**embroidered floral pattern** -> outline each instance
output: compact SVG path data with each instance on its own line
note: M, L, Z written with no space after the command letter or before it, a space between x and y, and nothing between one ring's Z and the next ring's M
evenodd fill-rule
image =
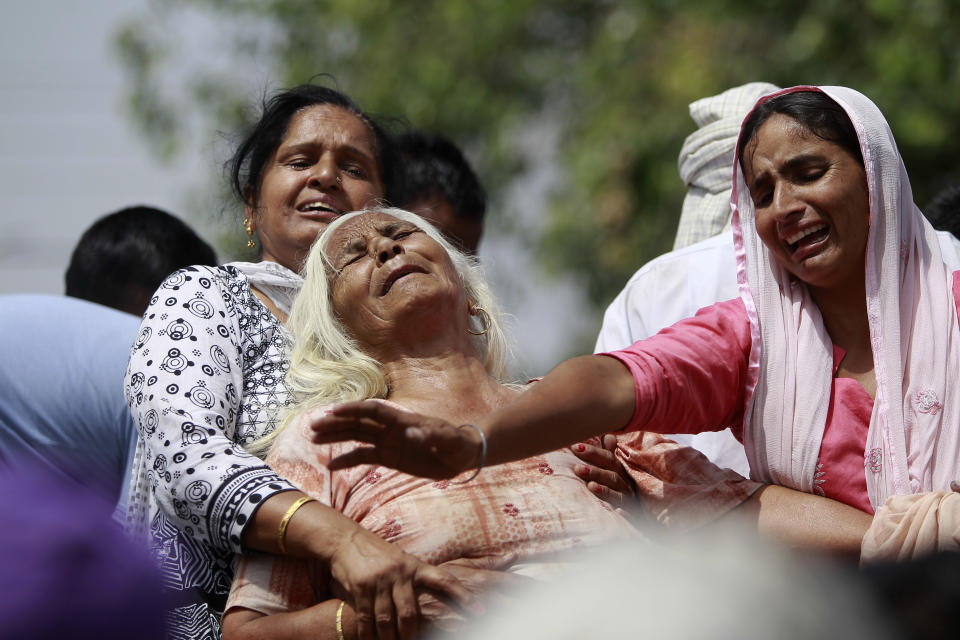
M882 448L873 448L866 453L865 460L866 467L873 473L876 474L880 473L882 466Z
M440 480L433 483L432 484L433 487L439 490L443 490L449 487L451 483L449 480Z
M511 503L505 503L503 509L503 513L511 517L515 518L519 517L519 511L518 507Z
M547 462L539 462L539 472L546 475L552 475L554 472Z
M818 495L825 496L825 492L823 488L826 473L823 469L823 463L817 463L813 481L813 492Z
M922 413L936 415L943 407L942 403L938 400L937 396L933 390L928 389L917 392L914 400L918 411Z
M385 523L383 530L383 537L387 539L398 537L402 531L402 525L396 518L392 518Z
M364 478L367 483L373 484L380 480L381 474L377 471L371 471L366 474Z

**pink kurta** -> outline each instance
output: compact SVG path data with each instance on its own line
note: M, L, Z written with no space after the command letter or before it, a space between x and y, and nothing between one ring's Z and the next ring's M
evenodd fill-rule
M730 427L741 440L747 367L751 344L749 320L742 301L735 298L703 309L697 314L623 350L609 353L629 367L636 384L636 411L627 429L681 433L693 433ZM873 402L860 384L852 379L834 378L815 484L816 492L873 514L866 487L864 451ZM845 352L837 347L834 353L834 373Z
M475 479L465 484L417 478L383 467L366 465L331 473L326 466L329 459L354 448L357 443L313 444L308 422L300 417L279 436L267 460L276 471L309 494L401 548L433 564L461 558L497 560L514 553L517 561L509 570L535 577L548 577L557 567L555 555L559 552L574 552L565 559L575 558L577 549L598 546L611 539L643 538L621 514L594 496L572 470L581 462L567 449L484 469ZM652 434L636 433L621 437L619 457L650 500L649 511L662 523L688 529L714 520L746 500L760 485L713 466L702 455ZM268 614L301 609L330 597L326 577L304 562L251 552L241 557L227 607L243 607Z

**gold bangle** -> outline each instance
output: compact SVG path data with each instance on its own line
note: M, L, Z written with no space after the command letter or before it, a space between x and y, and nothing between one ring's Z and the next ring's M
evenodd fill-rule
M286 530L292 517L300 507L307 503L316 500L308 496L302 496L291 505L285 513L280 522L277 534L277 544L281 553L286 554L285 541Z
M345 605L345 601L341 601L336 614L336 626L337 636L338 640L346 640L343 632L342 618L343 610Z

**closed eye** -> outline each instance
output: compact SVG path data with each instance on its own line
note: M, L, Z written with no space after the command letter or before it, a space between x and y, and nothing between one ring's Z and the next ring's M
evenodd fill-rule
M287 161L286 165L294 169L301 170L306 169L313 165L313 161L311 159L304 157L296 157Z
M364 167L354 164L346 164L341 167L344 172L350 175L355 178L362 179L366 178L367 173Z

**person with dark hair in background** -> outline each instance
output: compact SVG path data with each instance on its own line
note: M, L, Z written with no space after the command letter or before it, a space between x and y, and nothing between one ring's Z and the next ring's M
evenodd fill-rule
M138 319L130 314L76 298L46 295L0 295L0 333L5 337L0 343L0 465L10 468L25 465L39 467L83 485L111 503L122 502L122 488L136 441L136 430L122 393L122 381L130 348L137 333ZM118 513L123 511L122 504L117 504Z
M960 184L950 186L940 191L928 205L923 210L925 215L935 229L951 233L955 237L960 238Z
M117 518L124 512L124 486L136 441L136 429L120 388L126 364L138 328L137 316L142 314L156 286L174 270L194 263L216 264L215 251L178 218L159 210L141 206L126 208L101 218L84 232L74 250L65 278L67 296L33 295L0 296L0 333L7 337L0 345L0 464L7 467L25 465L42 468L80 484L116 506Z
M438 227L456 246L472 255L476 254L481 239L486 209L486 193L477 176L459 148L448 139L438 134L414 131L398 137L398 145L403 165L403 189L397 199L397 205L420 215Z
M216 252L187 225L175 216L158 209L146 206L134 206L103 216L84 232L74 250L65 276L66 295L94 302L136 315L142 315L159 284L169 275L178 269L197 264L213 266L217 264Z

